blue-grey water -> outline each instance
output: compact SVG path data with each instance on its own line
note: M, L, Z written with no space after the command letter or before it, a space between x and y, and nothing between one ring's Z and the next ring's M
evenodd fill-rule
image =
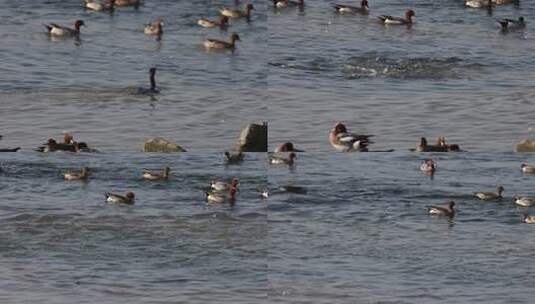
M0 303L532 303L534 285L532 226L521 223L521 215L535 211L513 205L513 195L535 196L535 177L520 173L521 162L535 164L535 156L511 153L517 141L533 135L535 45L531 20L535 20L535 5L529 2L497 7L491 16L486 10L466 9L461 0L370 1L370 16L340 16L333 13L330 1L307 1L305 9L274 10L264 1L251 1L257 7L250 22L232 21L228 31L198 28L193 22L199 17L217 18L217 9L234 1L192 1L148 0L137 10L119 7L114 15L84 11L80 1L0 1L0 148L22 146L19 153L0 153ZM247 153L244 164L225 167L221 152L233 146L240 129L250 122L269 121L270 148L287 140L308 152L298 154L296 167L268 166L264 153ZM335 121L344 121L351 131L375 134L372 149L397 149L394 153L334 153L326 138ZM102 152L94 154L38 153L31 150L51 137L59 138L64 129ZM203 191L213 178L240 178L240 189L235 205L206 204ZM470 153L423 155L408 152L422 135L433 139L441 135ZM159 135L181 144L189 151L178 155L140 153L143 140ZM52 22L69 25L78 18L86 21L80 39L49 39L42 24ZM225 38L235 31L242 37L235 52L206 53L201 44L204 37ZM401 15L409 6L417 12L413 27L382 27L374 18L380 14ZM425 206L456 200L459 213L452 219L427 216ZM162 93L153 98L132 94L138 86L148 86L148 68L157 66L157 81ZM524 16L529 24L525 30L504 33L497 27L496 18ZM104 192L136 192L136 203L132 207L105 204ZM505 199L497 202L479 202L470 195L475 191L492 191L498 183L505 186ZM172 177L168 182L147 182L140 179L142 169L156 170L170 165ZM90 166L92 175L87 183L62 181L62 172ZM143 35L143 24L160 17L165 21L162 41ZM430 155L439 163L433 180L417 170L421 161ZM307 194L282 193L276 189L283 185L306 186ZM268 200L260 198L259 191L268 188L272 194Z

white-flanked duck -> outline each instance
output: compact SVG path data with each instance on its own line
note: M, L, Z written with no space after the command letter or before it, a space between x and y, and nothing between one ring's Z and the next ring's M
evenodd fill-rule
M237 41L241 41L239 35L235 33L234 32L231 36L229 41L225 41L214 39L210 39L210 38L205 40L204 43L205 48L210 49L217 49L221 50L228 49L232 50L235 49L235 42Z
M523 221L524 223L533 224L535 223L535 215L531 215L525 214L523 216Z
M80 170L82 171L74 171L68 172L64 174L64 179L68 181L81 180L87 180L89 176L89 168L85 167L84 167Z
M526 25L524 17L523 18L522 16L517 19L519 20L509 19L508 18L497 20L497 21L500 25L503 31L504 30L510 30L521 29L525 28Z
M134 6L132 7L137 8L140 6L141 2L140 0L116 0L116 6L125 7L130 6Z
M235 201L235 196L237 191L237 187L233 187L226 192L205 192L207 201L213 203L223 204L224 203L234 203Z
M85 24L83 20L76 20L74 24L74 29L66 27L61 26L54 23L51 23L47 25L45 23L44 25L47 29L49 34L53 36L69 37L70 36L78 36L80 33L80 28L81 26L85 26Z
M117 194L111 193L107 193L105 194L106 200L107 203L124 204L134 205L135 196L133 192L127 192L124 196Z
M247 4L244 11L238 10L233 9L225 7L220 10L221 15L226 16L230 18L245 18L250 21L251 11L254 10L254 6L251 4Z
M474 196L482 200L498 200L503 198L502 193L503 195L504 189L504 187L500 185L498 185L496 189L496 192L476 192L475 191Z
M216 21L214 21L207 19L202 18L197 20L197 24L203 27L208 28L220 27L221 29L225 29L228 25L229 17L225 16L220 16L220 18Z
M285 152L305 152L302 150L296 149L292 142L287 142L282 144L281 144L275 148L274 152L276 153Z
M420 166L420 170L426 173L434 173L436 170L436 163L431 159L425 159Z
M467 7L476 8L488 8L493 6L493 0L468 0L464 3Z
M220 181L215 180L211 182L211 186L209 187L215 191L220 191L218 192L230 190L232 188L237 188L239 182L238 178L233 178L230 182Z
M381 23L385 24L386 25L411 25L413 22L412 18L415 16L415 12L410 9L406 11L405 16L404 18L400 17L396 17L388 15L382 15L378 17Z
M116 0L111 0L107 2L96 2L92 0L85 0L85 8L90 10L97 11L106 11L113 12L115 7L115 4Z
M144 29L144 33L148 35L156 35L161 36L163 33L163 29L164 23L162 18L158 18L158 19L146 25Z
M343 123L339 122L334 126L329 135L329 140L331 144L337 151L346 152L353 152L357 151L362 152L368 152L368 145L371 143L370 138L374 135L363 135L348 133L347 129Z
M137 93L138 94L144 94L148 95L159 94L159 90L156 86L155 76L156 72L156 68L155 67L151 67L149 71L150 87L151 88L144 88L142 87L138 88Z
M244 158L244 155L241 151L236 154L232 154L228 151L225 151L224 155L226 164L238 164L242 162Z
M268 161L270 164L277 165L281 165L294 166L295 164L296 154L293 152L289 154L288 158L286 158L282 156L273 155L269 155Z
M516 204L523 207L530 207L535 205L535 198L531 197L525 197L515 196L514 199L515 204Z
M530 174L535 174L535 167L529 166L527 164L523 163L521 165L521 170L523 173Z
M449 201L446 206L431 206L427 207L428 213L428 214L433 215L445 216L450 217L454 217L456 211L454 207L455 206L455 202L453 201Z
M156 172L144 171L142 174L142 178L146 180L156 181L157 180L168 180L168 179L170 175L170 169L169 167L165 167L161 172Z
M335 10L339 13L362 14L368 14L369 12L369 8L368 1L366 0L362 0L360 4L360 7L342 4L335 4L334 6Z

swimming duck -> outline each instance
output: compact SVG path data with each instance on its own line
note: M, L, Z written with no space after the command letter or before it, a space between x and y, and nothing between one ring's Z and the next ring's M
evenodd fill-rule
M54 23L50 23L49 25L44 24L44 25L47 29L49 34L53 36L61 36L65 37L72 36L78 36L80 33L80 27L85 25L84 21L80 20L76 20L74 24L74 29L69 28L58 25Z
M474 196L482 200L496 200L501 199L503 198L502 194L504 191L504 187L500 185L497 186L497 191L495 192L476 192L475 191Z
M74 144L58 143L53 139L52 138L47 141L47 143L42 146L35 149L35 151L42 152L49 152L62 151L73 152L77 152L76 146Z
M305 152L302 150L296 149L293 144L294 143L288 142L287 142L278 146L274 151L275 153L284 152Z
M162 19L160 18L153 22L146 25L146 26L144 29L144 33L148 35L157 35L159 36L163 34L163 27L164 23Z
M165 167L161 172L154 172L144 171L142 175L142 178L146 180L152 180L150 181L161 180L167 180L169 177L170 172L170 168L169 167Z
M291 166L295 165L296 154L293 152L291 153L290 153L288 158L285 158L281 156L271 155L270 155L268 160L270 164L277 165L286 165Z
M99 3L92 0L85 0L85 8L95 11L107 11L111 12L114 11L115 5L115 1L117 0L111 0L107 3L102 3L104 2Z
M208 28L219 27L223 29L224 28L228 26L229 17L225 16L220 16L219 20L218 21L214 21L206 19L199 19L197 20L197 24L203 27Z
M535 198L514 196L514 199L515 203L520 206L525 207L530 207L535 205Z
M368 14L369 12L369 8L368 1L366 0L362 0L359 7L349 5L341 4L335 4L334 6L335 10L339 13L363 14Z
M225 156L225 163L228 164L237 164L242 162L244 158L244 154L241 152L240 152L236 154L231 154L231 153L227 151L226 150L224 154Z
M306 187L299 186L285 185L286 186L281 186L279 187L279 191L286 193L301 194L307 194L308 191Z
M519 0L492 0L496 5L501 5L510 4L514 3L512 4L519 4Z
M211 189L212 189L215 191L226 191L231 189L232 188L237 188L239 182L238 178L233 178L230 182L220 181L212 181L211 185Z
M427 159L421 164L420 169L422 171L428 173L434 173L436 170L436 163L431 159Z
M340 122L337 122L329 134L329 140L331 144L337 151L348 152L352 152L356 151L363 152L368 152L368 145L371 143L370 138L374 135L360 135L348 133L345 125Z
M134 203L135 196L133 192L127 192L125 196L124 196L117 194L111 193L107 193L105 194L106 200L107 203L126 204L133 205Z
M157 68L153 67L149 69L150 81L150 88L144 88L142 87L138 88L137 94L144 94L146 95L159 94L159 90L160 89L156 88L156 83L155 79L156 69Z
M449 201L446 206L431 206L427 207L428 213L428 214L433 215L445 216L450 217L454 217L455 213L455 208L454 210L455 202L453 201Z
M421 137L420 143L418 147L415 149L412 150L419 152L448 152L448 148L447 146L439 145L428 145L427 140L425 137Z
M237 187L233 187L227 192L205 192L207 201L213 203L220 203L218 204L227 203L234 203L235 199L235 195L237 191Z
M230 38L230 41L225 41L213 39L206 39L204 42L204 46L209 49L234 49L235 47L235 42L237 41L241 41L239 35L235 33L233 33Z
M247 4L244 11L238 10L234 10L226 7L220 10L221 15L226 16L230 18L245 18L248 20L250 19L251 11L252 10L254 10L254 6L251 4Z
M304 6L304 0L290 1L292 0L273 0L274 4L274 7L279 8L284 8L292 6L295 7L297 6L302 7Z
M497 21L500 25L503 31L504 30L512 29L510 30L519 29L525 28L526 25L524 17L519 17L518 20L508 19L507 18L505 19L497 20Z
M21 149L19 148L21 147L17 147L15 148L2 148L1 147L0 152L8 152L6 153L12 152L16 152Z
M378 17L381 23L385 24L386 25L411 25L413 22L412 17L414 17L416 13L412 10L407 10L405 14L405 18L389 16L390 15L383 15Z
M523 163L521 165L521 169L523 173L532 174L534 174L535 172L535 167L529 166L527 164Z
M535 215L531 215L525 214L523 216L523 222L526 223L531 224L535 223Z
M127 6L132 6L136 8L137 8L140 6L141 2L140 0L116 0L116 6L126 7Z
M464 3L467 7L476 8L483 8L492 7L493 3L492 2L494 1L490 0L468 0Z
M87 180L89 175L89 168L85 167L84 167L78 172L73 172L75 171L69 172L64 174L64 179L68 181L79 180Z

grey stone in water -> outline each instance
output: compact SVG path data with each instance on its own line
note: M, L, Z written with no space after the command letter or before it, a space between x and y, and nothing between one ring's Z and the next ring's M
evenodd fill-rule
M535 152L535 141L527 139L523 140L519 143L516 146L516 152Z
M250 124L242 130L238 141L238 145L237 150L243 152L267 152L268 147L268 129L267 122L263 122L263 124Z
M165 139L160 137L156 137L148 140L144 142L143 148L143 152L156 152L165 153L182 152L186 152L186 150L179 145L171 142Z

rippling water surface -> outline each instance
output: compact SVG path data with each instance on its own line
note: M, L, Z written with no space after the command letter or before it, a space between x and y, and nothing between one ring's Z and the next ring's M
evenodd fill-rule
M513 205L513 195L535 196L534 177L520 173L521 162L535 163L534 156L510 153L518 140L533 135L535 45L531 21L535 19L535 4L521 0L520 6L499 6L491 16L486 10L465 9L461 0L370 1L370 16L341 16L334 14L329 0L308 1L305 9L274 10L263 1L252 1L256 7L251 22L233 21L228 31L200 29L193 23L198 16L217 17L217 8L235 1L146 1L139 9L121 8L113 15L83 11L80 1L0 1L0 135L0 146L23 146L20 153L0 153L0 302L5 303L482 303L532 303L534 280L532 227L521 223L521 215L533 211ZM249 153L241 166L223 166L221 151L232 146L242 126L255 121L269 121L270 147L287 140L308 152L298 154L296 167L268 166L265 153ZM394 153L334 153L326 137L335 121L344 121L351 131L375 135L373 149L397 149ZM32 149L65 130L103 152L94 154L36 153ZM203 193L212 179L239 177L241 186L235 205L206 204ZM471 152L442 155L421 155L408 152L422 135L433 139L440 135ZM179 143L189 151L179 155L141 154L141 142L152 136L163 136ZM42 23L71 24L76 18L85 20L80 41L48 38ZM203 37L224 38L236 31L242 39L234 53L206 53L201 46ZM416 11L416 22L411 28L380 26L375 17L382 14L401 15L409 7ZM459 213L452 219L428 217L425 206L456 200ZM154 98L132 94L138 86L148 86L148 68L157 66L157 81L162 93ZM103 201L105 191L136 193L135 206L110 206ZM496 18L522 16L529 22L526 30L503 33L498 29ZM172 177L168 182L146 182L139 179L142 169L157 170L170 165ZM498 183L505 186L505 199L493 203L474 200L472 191L492 191ZM160 17L166 21L161 42L142 34L143 24ZM92 168L88 183L62 181L61 173L84 166ZM438 163L438 172L432 179L417 170L421 160L432 156ZM305 186L306 193L297 194L280 191L281 186ZM259 196L266 187L272 194L266 201Z

